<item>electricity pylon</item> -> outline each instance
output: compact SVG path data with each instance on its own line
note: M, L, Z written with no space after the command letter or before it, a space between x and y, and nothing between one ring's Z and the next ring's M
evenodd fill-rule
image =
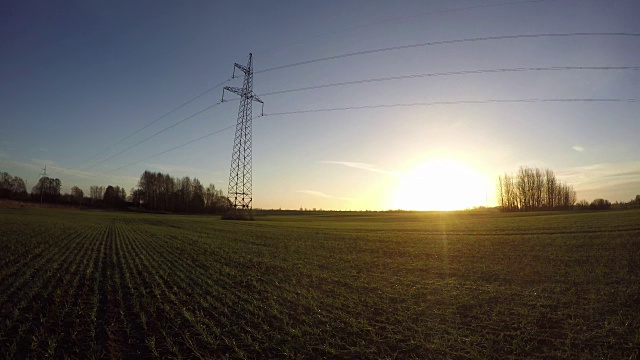
M244 73L243 88L231 87L224 87L222 97L222 101L224 101L224 91L230 91L240 96L240 101L231 163L228 192L228 196L232 204L232 210L252 210L252 204L252 104L254 100L265 105L252 90L253 79L252 55L250 52L247 65L245 66L235 63L232 78L235 78L235 72L236 68L241 70Z

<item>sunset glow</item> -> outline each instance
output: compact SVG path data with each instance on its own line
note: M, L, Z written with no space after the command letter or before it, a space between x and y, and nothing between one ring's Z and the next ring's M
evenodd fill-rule
M498 205L496 186L499 175L516 173L521 166L553 170L559 181L573 186L578 200L628 202L640 189L639 94L640 72L640 1L457 0L445 1L370 1L118 2L94 1L69 2L63 7L42 0L29 5L19 1L0 2L2 50L0 65L0 172L22 179L29 194L45 175L60 182L60 195L117 185L131 196L145 171L195 180L231 199L240 158L247 169L242 194L250 193L252 209L379 211L394 209L445 210ZM241 94L255 93L251 101L228 89L244 89L246 74L254 74ZM236 133L242 134L244 145L235 150Z
M426 162L414 168L402 176L394 198L394 209L413 210L431 210L446 211L457 210L486 205L487 179L470 167L458 161L446 159L438 159Z

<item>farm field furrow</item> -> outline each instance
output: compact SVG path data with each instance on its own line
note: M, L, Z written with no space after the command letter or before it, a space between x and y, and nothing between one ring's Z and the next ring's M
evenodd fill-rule
M56 324L69 309L69 305L61 303L71 301L76 294L65 294L70 278L79 262L75 260L91 254L91 247L89 242L78 241L84 236L91 233L88 231L84 233L75 233L68 238L59 239L59 243L50 243L50 248L47 256L40 258L32 264L34 271L26 271L23 280L10 295L9 302L3 304L3 311L6 315L7 323L4 334L12 334L17 328L17 336L14 335L14 341L9 348L19 347L21 343L37 351L46 344L46 353L52 354L56 346L58 334L50 336L46 333L48 325Z
M79 230L74 234L70 234L71 239L62 239L54 235L49 241L45 242L40 250L36 250L34 256L28 256L22 257L20 252L12 259L17 263L7 267L8 271L1 275L8 280L0 290L3 295L8 297L15 291L23 286L27 281L31 283L30 279L37 276L40 271L44 271L49 272L53 261L59 261L58 257L61 255L57 252L71 250L65 246L77 245L73 240L74 235L81 236L83 235ZM20 270L28 263L30 272L26 273ZM29 251L27 247L24 252Z
M214 278L220 281L208 283L207 288L212 289L215 294L219 294L228 298L222 297L206 304L205 309L210 308L218 303L224 304L223 313L230 314L236 321L240 321L244 331L248 336L267 337L277 334L299 333L299 330L291 331L290 326L295 322L287 319L288 311L282 311L288 309L295 309L296 302L285 304L288 294L293 292L291 288L280 286L276 280L272 282L266 277L268 273L263 271L254 274L249 262L246 266L247 271L240 276L236 273L225 273L223 278L218 274L202 272L203 267L194 267L190 269L176 271L175 274L192 274L201 275L202 279ZM152 258L162 258L162 254L172 253L171 249L163 249L159 247L155 250L160 251ZM192 287L176 292L179 294L184 292L193 293ZM247 337L248 346L252 346L253 340ZM184 279L181 283L188 284L188 280ZM243 266L235 264L234 269ZM194 284L198 289L202 284ZM180 243L177 239L172 243ZM235 289L243 289L243 291L235 291ZM235 283L228 281L233 278ZM255 279L249 282L245 279ZM222 281L222 286L216 284ZM234 326L234 324L229 324L225 326ZM252 260L254 264L259 262ZM182 262L178 264L190 264ZM263 270L265 266L260 266ZM274 301L277 297L279 301ZM235 344L235 340L230 342Z
M184 320L183 327L187 332L196 332L199 337L203 338L219 352L225 347L220 344L220 339L210 337L220 333L219 329L211 320L226 326L235 326L224 319L236 314L235 320L240 320L237 316L248 317L256 317L256 313L246 306L251 300L246 293L235 293L235 286L229 281L228 276L220 276L220 267L213 263L209 265L202 263L181 261L175 254L179 247L172 248L168 245L177 241L163 240L152 240L149 234L137 233L136 238L147 241L140 241L141 244L151 244L144 251L151 254L150 259L155 262L152 268L163 269L156 274L156 284L163 295L157 295L158 298L164 297L172 302L172 306L182 310L182 314L172 316ZM199 289L208 289L206 299L201 298ZM222 339L230 348L234 347L232 339ZM207 312L207 318L201 315ZM189 338L185 333L182 337ZM190 339L189 343L196 342Z
M259 214L254 222L223 221L213 217L27 208L0 210L2 237L0 245L0 358L123 358L455 358L502 357L583 358L638 358L640 345L640 233L640 211L510 214L487 212L422 213L326 213L294 215Z
M156 251L160 246L160 240L144 237L137 234L130 238L135 240L131 243L138 249L134 251L140 255L140 269L142 273L147 274L143 279L143 284L149 291L157 310L152 320L159 322L167 329L155 335L159 338L155 351L172 353L175 357L181 354L199 354L197 349L206 350L204 345L197 346L198 340L193 338L192 333L198 331L192 325L188 315L185 316L188 304L184 305L177 298L176 288L170 284L167 276L173 276L174 269L169 267L163 258L174 256L169 252L160 252Z
M69 259L69 266L60 272L63 276L62 284L56 284L53 301L48 306L52 316L47 317L47 326L41 326L35 339L38 339L38 346L35 350L33 355L43 352L50 356L54 357L58 354L71 353L78 343L76 338L84 333L84 329L77 327L78 320L82 317L82 309L79 302L89 274L85 270L96 251L98 243L94 241L78 241L83 247L80 253L74 256L73 260ZM84 239L91 239L99 234L104 228L97 227L86 231ZM61 328L69 329L63 333L57 330Z

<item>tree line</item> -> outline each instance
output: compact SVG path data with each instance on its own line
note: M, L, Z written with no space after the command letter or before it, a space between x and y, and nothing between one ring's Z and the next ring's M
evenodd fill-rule
M196 178L184 177L180 178L157 172L145 171L141 176L136 188L132 188L128 195L123 187L110 185L106 186L91 185L87 196L78 186L73 186L70 193L61 194L62 183L60 179L41 177L29 195L24 181L19 177L13 176L6 172L0 172L0 198L23 200L39 201L102 208L115 208L140 207L150 211L190 213L223 213L229 208L230 202L221 190L216 189L213 183L206 187Z
M0 198L21 199L25 199L29 197L27 192L25 183L23 179L17 176L13 176L6 172L0 172Z
M105 205L109 207L126 207L128 199L125 189L118 186L112 186L110 185L106 187L94 185L90 186L89 193L89 199L91 204L96 204L101 202Z
M19 200L35 200L47 202L59 202L61 195L60 193L62 184L61 180L57 178L52 178L44 176L40 178L35 186L33 186L30 193L28 193L25 181L21 178L17 176L13 176L6 172L0 172L0 198L3 198Z
M552 209L570 209L576 202L576 193L572 186L566 184L558 180L552 170L526 167L520 167L517 173L511 175L506 173L502 176L498 176L497 189L497 195L500 208L504 211L530 211Z
M31 193L32 197L38 197L42 201L51 202L55 202L59 200L62 183L60 179L56 178L55 179L44 176L40 178L38 182L32 189Z
M617 201L612 203L608 200L600 198L595 199L590 203L585 200L581 200L576 203L576 208L580 210L597 210L620 209L625 209L640 208L640 195L636 195L634 198L628 201Z
M158 172L145 171L140 178L137 189L132 189L131 194L131 200L134 205L143 207L148 210L157 211L192 213L222 213L231 205L227 197L223 195L222 190L217 190L213 183L205 188L201 182L196 178L185 177L179 178Z

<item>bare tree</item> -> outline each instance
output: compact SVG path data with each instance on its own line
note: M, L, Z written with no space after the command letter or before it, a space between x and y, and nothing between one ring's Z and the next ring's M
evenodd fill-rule
M18 199L25 198L28 196L25 183L23 179L17 176L13 176L6 172L0 172L0 197L5 198L14 198Z
M533 185L534 191L534 207L538 209L542 208L543 206L544 179L544 174L542 170L535 168L534 175L534 187Z
M26 187L25 183L23 179L17 176L14 176L11 184L12 192L17 195L17 194L26 193Z
M75 202L79 203L81 204L84 197L84 195L83 190L76 186L73 186L71 189L71 195Z
M38 182L32 189L32 194L39 196L43 200L56 202L60 196L61 180L59 179L53 179L45 176L40 178Z
M199 179L186 176L181 178L175 178L167 174L145 171L140 178L137 189L131 189L131 194L130 201L137 205L141 204L146 208L150 210L178 212L218 212L225 208L227 201L223 196L221 191L215 189L213 184L206 188L203 186Z
M546 168L545 173L544 189L545 197L545 203L546 207L551 208L555 208L555 195L557 183L555 176L552 170Z
M498 204L499 203L501 209L506 209L506 200L505 193L502 176L499 176L498 178L497 189Z
M543 170L536 168L520 167L515 176L511 176L507 174L498 177L498 192L497 197L503 211L528 211L544 209L567 209L572 207L576 201L576 193L573 187L557 181L553 172L548 169Z

